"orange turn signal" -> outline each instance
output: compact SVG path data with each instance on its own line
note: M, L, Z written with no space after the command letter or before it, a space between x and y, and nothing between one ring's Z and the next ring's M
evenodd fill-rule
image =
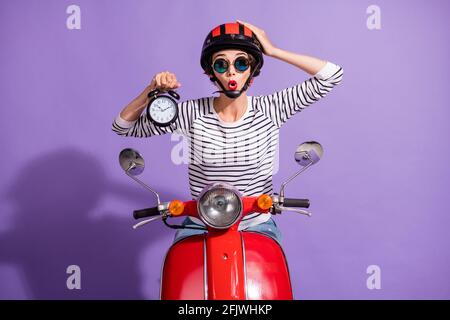
M257 199L257 204L259 208L263 210L267 210L271 208L273 203L272 200L271 196L267 194L261 194Z
M182 201L178 200L175 200L171 201L168 207L168 209L171 215L174 216L178 216L182 214L184 210L184 204Z

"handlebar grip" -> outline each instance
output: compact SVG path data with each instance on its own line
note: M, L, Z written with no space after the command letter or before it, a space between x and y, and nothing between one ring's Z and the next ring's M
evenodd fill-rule
M135 210L133 213L133 217L136 219L138 219L146 217L160 215L160 213L158 209L158 207L151 207L153 208L148 208L139 210Z
M289 198L285 198L283 204L283 206L290 207L296 207L309 208L310 204L310 203L309 199L301 199Z

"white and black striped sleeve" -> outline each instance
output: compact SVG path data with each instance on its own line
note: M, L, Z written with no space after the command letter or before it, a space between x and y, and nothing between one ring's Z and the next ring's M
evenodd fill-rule
M316 74L307 80L295 86L282 90L270 95L259 97L259 106L262 110L274 123L279 129L286 121L296 113L320 99L333 89L333 87L341 82L343 75L343 68L328 61L325 66Z
M181 134L188 135L192 120L193 113L190 101L186 101L178 104L178 118L174 123L166 127L159 127L154 125L147 117L145 110L137 120L133 121L127 121L120 117L120 114L115 118L112 124L112 130L119 135L123 136L138 137L149 137L157 135L162 135L168 133L176 132Z

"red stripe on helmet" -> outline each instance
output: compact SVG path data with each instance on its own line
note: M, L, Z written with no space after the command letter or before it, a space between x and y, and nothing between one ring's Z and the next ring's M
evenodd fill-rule
M217 27L212 30L212 37L220 36L220 26Z
M226 23L225 26L225 34L239 34L239 25L236 23Z
M244 27L244 35L250 37L252 37L252 33L253 34L251 30L245 26Z

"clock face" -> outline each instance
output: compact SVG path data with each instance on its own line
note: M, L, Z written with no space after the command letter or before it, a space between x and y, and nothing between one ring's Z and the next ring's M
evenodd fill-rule
M167 97L162 96L155 99L151 104L149 110L150 115L153 120L161 124L165 124L171 122L177 114L177 105L174 101Z

